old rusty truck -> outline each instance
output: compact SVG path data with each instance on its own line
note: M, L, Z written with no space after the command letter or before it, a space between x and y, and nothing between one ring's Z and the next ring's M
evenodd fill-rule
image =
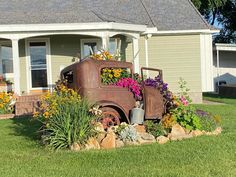
M81 96L86 98L92 102L99 106L102 111L102 119L110 119L109 124L114 125L118 124L122 121L129 123L130 121L130 112L135 106L136 100L133 94L126 88L118 87L115 85L110 84L108 85L102 83L101 72L104 68L120 68L129 70L130 74L130 77L133 77L133 64L128 62L119 61L115 61L109 60L110 61L101 60L101 61L90 58L73 64L65 68L61 72L61 79L66 79L67 81L68 87L77 90ZM145 115L145 120L152 120L161 119L163 114L165 111L165 103L162 95L158 89L148 86L142 85L142 99L144 107ZM158 69L146 68L141 68L142 78L143 79L145 70L150 70L157 71L162 79L162 71Z

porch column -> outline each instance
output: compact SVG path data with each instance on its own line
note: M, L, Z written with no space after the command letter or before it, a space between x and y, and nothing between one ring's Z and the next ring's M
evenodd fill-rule
M13 60L13 67L14 75L13 73L14 77L14 92L18 95L20 95L20 65L19 52L19 48L18 39L12 39L11 42L12 40L12 44Z
M219 72L220 67L219 58L220 58L219 54L219 50L217 48L217 81L218 79L217 84L219 87L219 82L220 72L219 74L220 70Z
M109 51L109 37L108 33L105 33L102 37L102 49L107 51L108 49Z
M0 75L4 74L3 73L2 63L1 52L1 43L0 46Z
M148 50L149 52L148 47L148 39L152 37L152 34L149 34L145 36L145 53L146 63L146 67L149 67L149 57ZM146 71L147 77L148 79L149 77L149 71L148 70Z
M137 38L133 38L133 56L134 70L135 73L140 73L140 67L139 54L140 50L139 49L139 39Z

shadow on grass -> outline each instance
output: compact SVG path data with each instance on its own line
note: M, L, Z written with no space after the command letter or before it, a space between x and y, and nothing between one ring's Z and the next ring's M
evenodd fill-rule
M19 117L12 119L13 123L12 129L14 130L14 135L17 136L23 136L31 140L36 141L40 139L39 128L40 130L41 124L39 121L32 119L32 117L28 116L21 116L23 117Z
M231 97L228 97L222 96L216 93L212 93L208 92L209 93L203 93L204 98L205 97L213 98L222 99L226 99Z

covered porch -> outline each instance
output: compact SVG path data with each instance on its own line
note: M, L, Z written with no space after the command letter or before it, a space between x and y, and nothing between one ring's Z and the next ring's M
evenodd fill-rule
M236 85L236 45L234 44L225 44L217 43L215 44L214 59L214 64L215 70L214 72L215 82L217 86L224 84L230 85L231 84Z
M1 27L0 32L0 75L13 82L14 92L18 95L41 93L44 91L52 90L55 83L59 78L60 71L65 67L101 49L107 50L114 54L118 52L121 53L121 60L128 61L133 63L135 72L139 72L139 42L140 34L146 31L146 26L140 25L109 23L97 24L75 24L67 25L63 24L53 25L25 25L19 26L9 25L12 27Z

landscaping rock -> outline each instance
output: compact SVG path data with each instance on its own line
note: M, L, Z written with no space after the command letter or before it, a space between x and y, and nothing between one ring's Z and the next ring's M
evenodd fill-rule
M116 148L119 148L124 146L124 142L119 139L118 138L115 142L116 146Z
M155 140L155 137L154 136L150 134L145 132L146 133L138 133L139 136L144 140Z
M144 125L140 125L136 124L135 126L134 124L134 127L138 133L145 133L146 131L146 130Z
M155 138L154 140L145 140L141 138L139 138L138 141L139 144L151 144L156 142Z
M77 143L75 143L70 146L70 150L75 151L80 151L81 148L79 144Z
M139 144L150 144L156 142L155 137L153 135L146 133L138 133L139 136L137 141L138 141Z
M160 136L156 138L156 141L160 144L164 144L168 142L169 140L169 138L164 136Z
M87 150L96 149L100 149L100 146L97 140L98 139L92 138L90 138L85 145L85 149Z
M186 135L185 129L178 124L176 124L172 127L171 134L173 136L177 136Z
M97 138L97 140L100 144L102 141L106 136L106 132L102 132L98 134L96 140Z
M222 130L222 128L220 127L218 127L213 131L213 135L217 135L221 134Z
M191 134L187 134L184 128L179 125L180 124L175 124L172 128L171 133L168 134L168 138L173 141L185 139L193 137L192 136Z
M203 132L199 130L192 130L194 131L190 131L192 132L190 133L193 137L202 136L203 134Z
M102 141L100 145L103 149L111 149L116 147L116 137L115 133L111 132L108 132L106 136Z
M133 146L140 145L140 143L136 141L125 141L124 144L128 146Z

